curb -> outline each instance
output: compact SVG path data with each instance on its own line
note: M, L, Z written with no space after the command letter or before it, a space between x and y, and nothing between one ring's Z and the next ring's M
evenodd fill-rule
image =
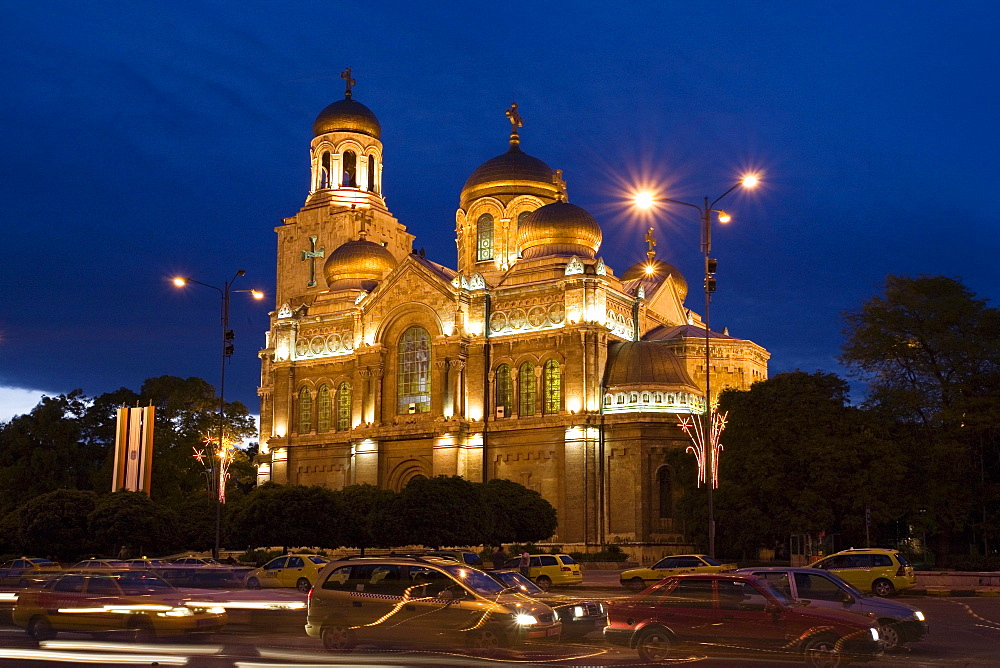
M1000 591L989 589L951 589L940 587L929 587L925 589L912 589L905 592L906 594L917 595L922 595L934 597L1000 597Z

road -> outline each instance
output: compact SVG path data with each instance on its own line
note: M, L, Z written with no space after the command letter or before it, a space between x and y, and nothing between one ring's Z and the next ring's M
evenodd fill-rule
M96 645L85 635L61 634L58 640L45 643L40 656L28 656L40 648L18 628L0 624L0 665L10 668L77 665L95 652L123 652L149 666L154 659L161 665L219 666L293 664L334 665L447 665L480 666L514 665L633 666L643 665L632 650L608 645L597 632L577 642L533 643L495 657L474 657L463 650L448 652L378 651L363 647L348 655L337 656L324 652L318 640L307 637L302 629L304 611L288 609L248 613L237 606L268 600L294 604L303 602L304 596L292 590L266 590L261 592L213 590L188 590L195 598L230 602L231 626L210 641L193 647L171 642L148 647L109 642ZM1000 662L1000 597L950 598L907 596L903 599L925 611L932 631L923 641L904 647L867 665L920 667L943 666L997 666ZM795 665L793 661L770 657L731 659L714 659L702 654L680 653L668 663L695 664L702 667ZM606 601L629 594L606 578L594 578L585 586L561 590L574 597L588 597ZM117 665L113 659L99 661L105 665ZM66 660L58 660L54 652L62 652Z

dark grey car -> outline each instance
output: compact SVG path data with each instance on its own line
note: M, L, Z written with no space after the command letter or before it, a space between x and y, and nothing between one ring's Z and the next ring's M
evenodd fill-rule
M885 650L892 650L904 643L919 641L930 629L922 612L914 607L897 601L866 595L833 573L812 568L777 567L742 568L735 572L751 574L762 577L787 596L816 607L838 609L875 617L883 628L882 639Z

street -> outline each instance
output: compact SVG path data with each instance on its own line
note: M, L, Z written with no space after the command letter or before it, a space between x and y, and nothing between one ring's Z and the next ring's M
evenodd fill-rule
M306 636L302 627L306 616L301 608L261 610L253 608L266 600L285 607L304 603L304 596L293 590L185 590L185 594L199 600L225 601L230 614L230 626L210 640L192 645L179 642L140 645L111 641L96 641L82 634L61 633L56 640L37 643L8 622L0 626L0 665L13 668L101 663L105 665L144 664L205 666L268 665L571 665L576 666L643 665L633 650L608 644L599 633L592 633L579 641L554 643L534 642L491 656L478 656L459 647L452 651L425 651L387 650L363 646L348 654L334 655L324 651L320 641ZM901 596L903 600L922 609L930 622L930 634L921 642L910 644L868 665L877 666L996 666L1000 633L1000 597L963 597ZM795 656L710 657L707 653L679 651L668 663L691 663L707 667L742 665L750 666L796 665ZM630 595L620 588L614 590L610 574L588 579L591 585L556 590L572 597L591 597L605 602Z

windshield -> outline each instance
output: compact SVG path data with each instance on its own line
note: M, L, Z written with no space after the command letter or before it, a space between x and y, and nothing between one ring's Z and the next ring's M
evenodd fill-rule
M488 596L500 594L505 587L489 576L482 572L472 568L459 566L446 566L445 569L453 576L465 585L477 593Z
M176 589L166 581L148 571L130 571L115 574L124 594L129 595L156 594L173 592Z
M492 573L493 577L498 580L507 587L515 587L522 593L534 596L544 594L542 590L530 580L518 572L512 571L507 571L503 572L496 572Z
M720 566L724 563L716 559L708 556L704 556L700 558L709 565L714 566Z
M325 558L317 556L311 556L307 558L315 564L324 564L328 562Z

